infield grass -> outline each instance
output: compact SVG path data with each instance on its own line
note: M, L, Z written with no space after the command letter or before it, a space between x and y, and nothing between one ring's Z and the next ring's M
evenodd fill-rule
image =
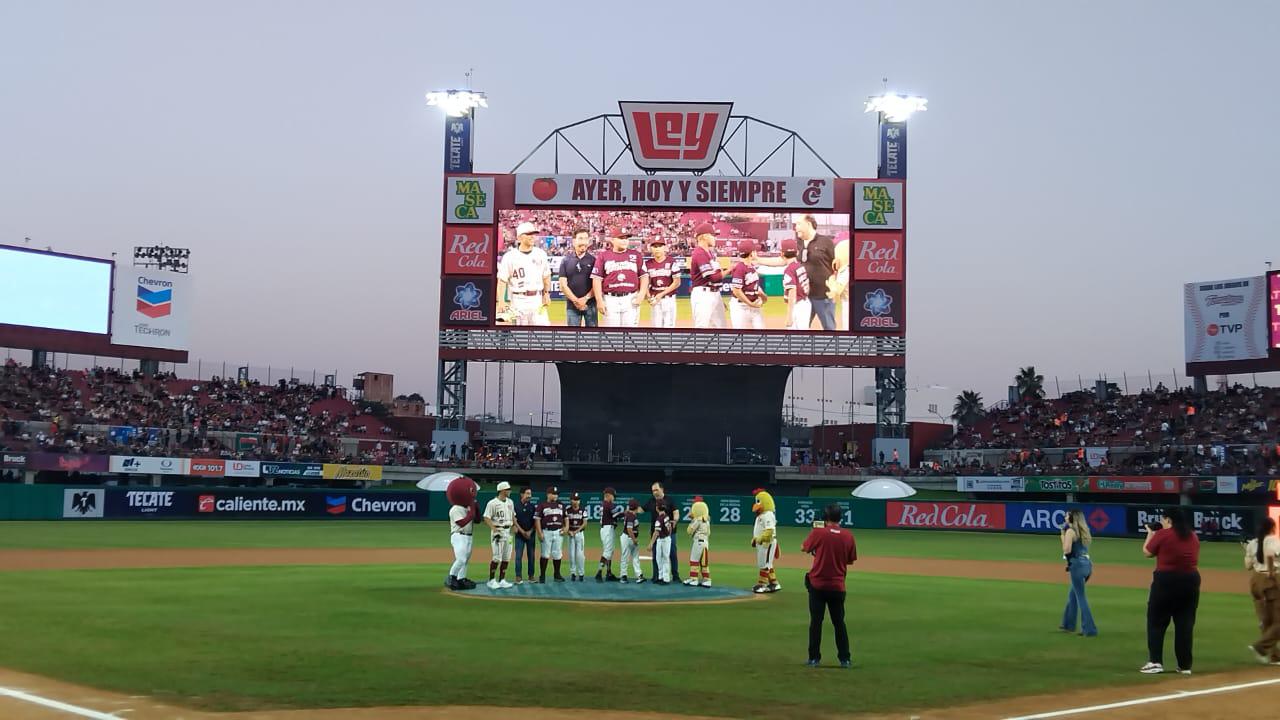
M51 571L0 574L0 665L102 688L213 710L401 705L479 704L655 710L735 717L811 718L816 714L944 706L992 698L1119 684L1176 682L1176 677L1146 678L1134 672L1144 659L1145 590L1090 588L1102 635L1087 640L1055 631L1065 591L1061 585L863 574L852 579L848 604L856 667L851 672L835 669L829 627L824 642L824 669L804 668L807 613L800 571L782 571L783 592L734 604L622 606L463 599L439 590L444 566L380 566ZM1247 600L1234 595L1206 594L1201 603L1196 645L1198 673L1243 667L1242 645L1257 630ZM718 566L716 581L747 586L753 580L751 568Z
M168 548L388 548L449 547L445 522L385 521L192 521L32 522L0 522L0 549ZM854 529L861 554L868 557L895 557L1060 562L1060 552L1056 535L1041 535ZM1150 566L1152 561L1142 556L1139 539L1097 538L1090 551L1095 563ZM1202 543L1200 566L1206 568L1235 569L1240 565L1241 549L1233 542ZM718 525L713 528L712 549L750 551L750 526ZM796 552L808 529L801 527L784 527L779 529L784 552ZM587 532L588 559L599 545L597 533ZM685 549L688 537L680 535L677 546Z

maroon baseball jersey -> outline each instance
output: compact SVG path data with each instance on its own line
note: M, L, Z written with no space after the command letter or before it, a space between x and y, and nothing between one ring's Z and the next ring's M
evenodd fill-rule
M700 246L692 251L689 262L691 280L694 287L708 286L714 289L719 289L719 284L724 278L714 252Z
M567 525L568 530L573 531L578 531L582 529L586 521L586 509L583 505L576 508L570 506L564 509L564 515Z
M616 522L616 507L614 503L606 500L602 502L600 524L603 526L615 526Z
M625 533L633 537L638 537L640 522L637 511L628 510L624 513L623 520L623 528Z
M664 507L657 510L657 514L655 530L658 537L661 538L669 537L672 531L671 516Z
M645 269L649 279L649 287L653 294L660 292L676 283L679 272L672 257L668 257L660 262L655 259L650 258L645 261Z
M645 274L645 265L641 254L633 249L620 252L606 250L597 254L597 261L590 276L602 279L602 291L609 293L630 293L639 291L639 278Z
M761 282L759 273L755 266L743 261L734 266L731 272L731 286L742 291L747 299L754 302L761 296Z
M555 502L544 501L539 503L535 511L535 517L541 521L542 530L559 530L564 526L565 518L565 509L563 504L557 501Z
M795 299L798 301L808 299L808 280L807 271L804 265L797 261L793 261L784 269L783 280L783 287L784 291L794 288L796 292Z

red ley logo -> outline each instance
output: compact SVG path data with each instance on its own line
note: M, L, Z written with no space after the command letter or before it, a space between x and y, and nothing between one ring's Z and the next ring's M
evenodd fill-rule
M852 242L852 251L855 280L903 280L902 251L902 233L856 233Z
M211 495L201 495L198 499L198 512L203 513L211 513L215 511L215 496Z
M649 171L705 171L715 164L733 104L729 102L713 103L673 102L664 103L619 101L619 105L636 167Z
M475 227L445 226L445 246L444 269L446 274L487 275L493 271L493 230L488 227Z

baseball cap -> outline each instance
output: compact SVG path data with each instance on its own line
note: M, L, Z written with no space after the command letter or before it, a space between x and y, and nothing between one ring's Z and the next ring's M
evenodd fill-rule
M607 237L612 238L621 238L626 239L630 238L632 234L619 226L613 226L608 228L607 233Z
M656 237L649 241L650 246L662 245L666 246L666 241L661 237Z
M781 241L780 247L782 252L798 252L799 247L796 238L786 238Z
M549 494L559 494L557 486L550 486L545 490Z
M616 496L616 490L612 487L607 487L603 489L603 494L608 494Z
M710 234L715 235L717 234L713 223L705 222L696 226L693 233L695 237L704 234Z
M636 498L631 498L628 503L628 507L633 510L637 509L641 506Z
M757 249L756 244L752 239L743 239L738 241L736 245L738 253L744 255L752 252Z
M517 236L522 235L536 233L540 229L534 223L527 221L523 221L517 227L516 232Z
M509 490L512 487L508 481L501 481L497 486L497 491Z
M580 500L580 496L578 492L573 492L570 497L571 500Z

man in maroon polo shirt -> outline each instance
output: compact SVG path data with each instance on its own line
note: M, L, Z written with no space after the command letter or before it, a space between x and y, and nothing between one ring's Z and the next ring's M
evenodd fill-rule
M814 528L802 544L802 550L814 556L812 568L805 576L805 584L809 594L810 625L807 666L816 667L820 661L821 632L825 613L829 611L834 629L839 662L842 668L851 668L851 656L847 628L845 622L846 570L857 558L855 540L850 531L839 526L842 511L839 505L833 503L825 509L823 526Z

